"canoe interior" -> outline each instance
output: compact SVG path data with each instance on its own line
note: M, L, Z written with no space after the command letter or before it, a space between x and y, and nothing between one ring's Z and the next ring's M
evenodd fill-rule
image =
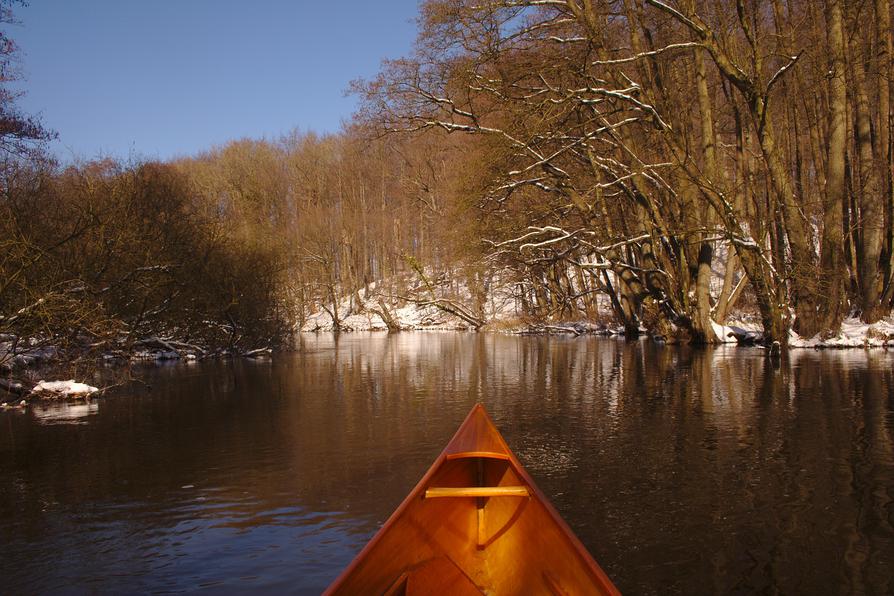
M328 590L327 594L617 594L617 590L537 489L480 406L475 407L454 438L413 491L342 575Z

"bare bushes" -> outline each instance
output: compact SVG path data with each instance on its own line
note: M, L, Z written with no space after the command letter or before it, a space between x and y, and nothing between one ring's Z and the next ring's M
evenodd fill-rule
M7 340L0 361L43 345L53 345L70 355L130 347L146 337L159 336L200 344L211 350L242 351L281 344L285 337L285 325L281 317L276 282L280 254L264 245L235 235L222 217L198 202L190 180L171 166L155 163L128 165L107 161L57 171L45 164L8 164L0 209L0 332Z

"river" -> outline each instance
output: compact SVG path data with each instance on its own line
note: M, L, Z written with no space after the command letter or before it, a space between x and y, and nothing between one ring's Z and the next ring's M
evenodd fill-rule
M483 403L526 468L602 567L625 594L798 593L894 593L894 355L883 351L794 351L774 361L760 349L725 347L701 350L591 337L520 337L494 334L409 332L393 334L304 335L298 351L265 361L226 361L139 368L136 373L150 386L132 385L88 404L36 406L25 411L0 411L0 593L319 593L353 557L421 477L476 401Z

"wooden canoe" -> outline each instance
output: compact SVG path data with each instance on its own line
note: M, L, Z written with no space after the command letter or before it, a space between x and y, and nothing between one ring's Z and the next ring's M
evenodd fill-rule
M474 407L450 442L406 499L324 594L328 595L493 594L619 594L617 589L545 498L509 448L480 403Z

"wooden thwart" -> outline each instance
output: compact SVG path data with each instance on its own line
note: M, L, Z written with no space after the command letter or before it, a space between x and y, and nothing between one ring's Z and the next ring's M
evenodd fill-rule
M510 457L506 454L488 451L466 451L454 453L446 454L446 460L468 459L479 458L509 461Z
M530 495L528 489L523 486L505 486L503 487L444 487L430 488L425 491L425 498L466 497L475 497L479 498L494 497L526 497Z

